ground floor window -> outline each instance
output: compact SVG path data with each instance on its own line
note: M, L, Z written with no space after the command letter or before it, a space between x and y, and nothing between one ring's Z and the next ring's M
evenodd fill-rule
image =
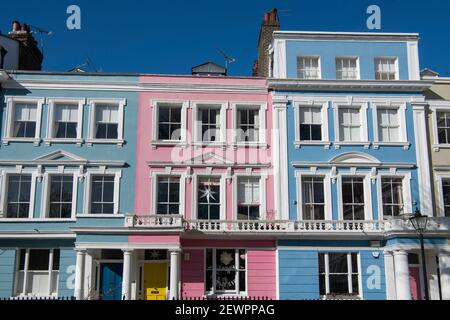
M320 294L323 296L331 295L358 296L359 292L358 253L333 252L335 253L319 253L319 282Z
M57 293L59 272L60 250L58 249L20 249L18 252L18 264L15 295L26 295L45 296L56 295Z
M242 294L246 292L247 288L246 255L246 251L241 249L206 249L206 267L205 272L206 292L210 294Z

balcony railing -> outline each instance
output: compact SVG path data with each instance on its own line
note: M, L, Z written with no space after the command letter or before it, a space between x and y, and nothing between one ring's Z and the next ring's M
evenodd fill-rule
M175 229L183 227L183 217L180 215L147 215L149 216L141 215L136 215L132 216L126 216L125 221L125 226L131 228L139 228L162 229Z
M256 220L246 221L248 220L220 221L190 220L184 222L184 229L188 231L195 230L205 232L255 232L265 232L272 233L283 232L287 233L328 232L365 232L384 231L384 221L293 221L264 221Z
M177 229L180 231L187 231L209 233L221 233L225 232L240 233L291 233L295 234L310 233L350 233L354 234L363 233L404 232L415 232L411 224L407 219L371 220L367 221L327 220L186 220L180 215L155 215L143 216L136 215L125 217L125 225L130 228L140 228L160 230L163 229ZM450 218L429 218L427 231L431 232L450 231Z

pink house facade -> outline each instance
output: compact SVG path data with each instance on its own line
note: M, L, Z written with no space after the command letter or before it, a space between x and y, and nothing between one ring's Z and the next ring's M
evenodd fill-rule
M140 81L141 90L139 100L135 210L135 215L126 217L126 223L130 230L129 242L130 252L130 299L184 299L214 296L237 296L276 299L277 294L276 259L276 241L269 229L274 227L269 222L277 219L274 200L274 174L272 156L272 110L265 79L261 78L181 76L141 76Z

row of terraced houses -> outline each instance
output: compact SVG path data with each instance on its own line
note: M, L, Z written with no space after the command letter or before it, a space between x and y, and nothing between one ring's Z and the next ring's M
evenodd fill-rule
M307 299L421 300L427 287L431 299L450 299L450 81L429 70L420 71L417 34L280 31L276 10L265 14L259 38L259 56L251 77L230 77L222 67L209 63L194 68L190 76L101 73L1 70L0 110L1 135L0 158L0 297L73 297L77 299L130 300L151 300L232 297L292 300ZM420 255L419 236L407 218L419 211L429 217L425 237L425 258ZM10 35L0 37L13 47L16 42L33 40L28 30L16 22Z

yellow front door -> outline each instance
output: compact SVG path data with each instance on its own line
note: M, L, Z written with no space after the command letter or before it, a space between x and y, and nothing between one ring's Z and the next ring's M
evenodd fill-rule
M144 280L145 300L166 300L167 274L167 263L150 263L144 265Z

